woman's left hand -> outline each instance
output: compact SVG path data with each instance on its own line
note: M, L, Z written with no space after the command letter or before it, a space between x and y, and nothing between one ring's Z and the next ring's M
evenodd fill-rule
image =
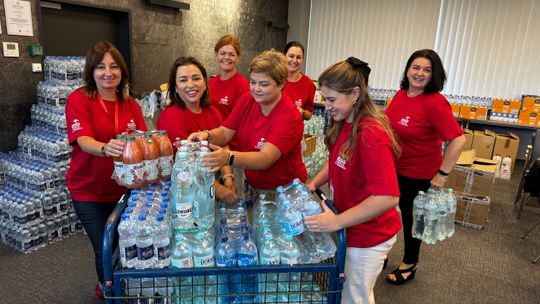
M215 172L219 170L222 166L227 165L229 154L227 150L219 146L213 144L209 144L209 146L214 152L209 152L205 154L202 160L202 165L205 166L211 167L210 172Z
M438 173L436 173L436 174L432 179L430 183L432 188L437 189L442 189L444 186L448 178L448 176L444 176Z
M304 223L308 228L311 232L333 232L341 229L338 221L337 216L326 204L324 200L321 203L323 209L322 213L316 215L312 215L304 219Z
M237 190L235 185L234 180L233 178L225 178L223 182L223 185L227 188L234 192L235 193L237 193Z

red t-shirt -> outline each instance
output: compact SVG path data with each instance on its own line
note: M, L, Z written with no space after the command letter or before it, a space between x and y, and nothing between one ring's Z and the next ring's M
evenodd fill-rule
M192 112L186 108L182 108L175 104L171 104L161 112L157 121L156 128L159 130L166 130L168 136L172 143L179 140L186 139L189 134L203 130L210 130L219 127L223 121L221 115L215 107L211 105L208 107L202 109L201 113L197 114ZM176 151L176 147L174 147L175 153Z
M224 127L236 131L240 152L249 152L260 151L265 142L271 143L279 149L282 155L273 165L264 170L245 170L245 175L252 186L259 189L273 189L290 183L295 178L299 178L304 182L307 178L307 172L302 160L301 143L303 136L303 121L300 114L287 97L283 94L281 99L267 116L263 114L259 105L250 94L245 94L238 100L237 105L227 120L223 123Z
M408 97L405 90L398 90L386 112L394 132L397 136L402 147L402 154L395 164L398 174L411 178L422 179L431 179L437 172L442 162L442 142L461 136L463 132L452 113L450 105L444 96L439 93L421 94L415 97Z
M339 212L343 212L361 203L371 195L381 195L396 196L400 195L394 163L394 157L391 142L387 134L377 122L370 120L363 120L359 124L357 137L351 159L347 160L338 153L340 149L347 140L351 132L352 123L345 123L329 155L328 168L328 181L331 186L335 206ZM401 229L401 220L395 208L391 208L377 217L367 222L347 228L347 246L361 248L373 247L390 239Z
M312 80L308 76L301 74L302 76L298 82L292 82L286 81L283 91L290 99L296 106L308 111L313 112L314 108L314 99L316 88Z
M217 108L220 113L222 118L225 119L230 115L237 101L244 93L249 91L249 82L240 73L236 72L234 76L224 81L220 79L220 74L210 79L208 83L211 102Z
M100 142L107 143L118 134L135 130L147 131L140 107L133 99L118 102L118 129L115 130L114 124L116 107L114 102L103 102L108 111L105 111L98 99L86 96L80 88L69 95L65 110L69 143L73 146L70 166L66 175L67 185L73 199L78 201L107 202L118 201L126 189L120 186L111 178L114 169L113 158L97 157L83 151L75 140L82 136L89 136Z

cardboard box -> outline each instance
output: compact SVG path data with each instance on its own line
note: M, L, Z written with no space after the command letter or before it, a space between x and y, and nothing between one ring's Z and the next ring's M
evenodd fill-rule
M529 111L536 111L536 112L540 111L540 97L532 97L528 96L530 97L524 97L523 99L522 110Z
M465 105L461 105L460 108L459 113L459 117L466 119L486 120L487 118L487 114L488 110L486 107Z
M540 126L540 122L538 114L540 113L540 112L533 111L529 110L522 110L519 115L518 122L518 124L530 126L536 126L534 127Z
M501 156L501 159L507 156L511 157L512 161L511 168L511 172L513 172L515 161L519 147L520 141L519 137L515 134L509 131L507 135L497 134L495 139L495 143L493 152L493 156L497 155L497 154Z
M481 131L475 130L472 145L472 149L476 149L476 157L491 159L496 135L495 133L488 130Z
M460 104L451 104L452 114L453 112L454 117L459 117L460 109Z
M471 150L472 148L472 143L474 134L472 130L466 129L463 130L466 140L466 141L461 150L462 152L464 151Z
M304 134L304 139L302 143L302 154L303 156L307 156L315 152L316 148L316 141L317 137L313 135L308 134Z
M484 196L474 196L468 195L461 193L455 193L457 201L456 211L455 222L464 226L470 227L478 229L484 229L488 221L488 217L490 209L490 197Z
M449 176L446 186L447 188L451 188L458 192L469 195L480 196L490 196L495 176L496 162L489 159L484 159L475 157L475 150L463 151L459 158Z
M521 109L521 101L517 100L512 100L494 99L492 103L492 112L495 112L505 114L518 114L520 109Z

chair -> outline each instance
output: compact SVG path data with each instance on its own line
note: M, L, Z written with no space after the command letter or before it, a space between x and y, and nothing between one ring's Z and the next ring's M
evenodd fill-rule
M520 219L523 208L526 202L525 197L528 196L527 202L530 197L527 193L524 188L526 176L530 173L530 168L529 168L532 156L532 146L528 144L525 154L525 161L521 175L520 181L514 204L515 205L520 202L518 211L517 218Z

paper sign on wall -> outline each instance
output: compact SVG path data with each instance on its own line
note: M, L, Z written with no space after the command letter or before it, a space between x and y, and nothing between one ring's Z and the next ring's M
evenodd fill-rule
M11 0L4 0L4 7L6 18L6 26L8 35L28 36L33 36L32 18L31 11L31 5L29 1Z

